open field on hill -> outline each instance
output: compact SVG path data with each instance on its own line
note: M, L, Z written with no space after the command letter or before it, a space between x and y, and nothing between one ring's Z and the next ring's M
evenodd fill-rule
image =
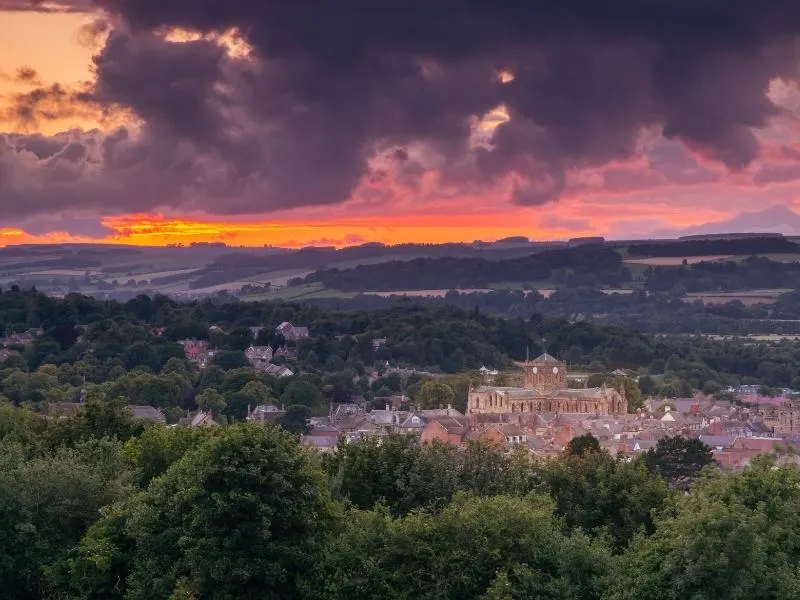
M695 264L701 262L708 262L728 260L735 257L732 255L716 255L714 256L694 256L672 257L657 257L635 258L627 258L623 261L627 264L633 264L653 266L680 266L685 260L687 264Z
M451 290L445 289L430 289L428 290L399 290L387 291L365 292L365 293L384 297L397 296L422 297L443 297ZM474 289L458 289L454 291L462 293L485 293L493 291L487 288L481 289L476 288Z
M740 301L747 306L763 303L769 303L773 302L782 294L793 291L789 289L763 289L759 290L754 290L731 292L706 292L688 293L682 298L686 301L691 301L700 300L707 304L722 304L736 300Z

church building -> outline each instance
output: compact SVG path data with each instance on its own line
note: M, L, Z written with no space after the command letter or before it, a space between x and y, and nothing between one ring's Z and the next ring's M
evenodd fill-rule
M469 390L467 414L553 413L568 413L594 415L611 415L627 413L627 402L623 394L615 389L604 386L597 388L568 388L566 363L558 360L549 354L545 353L532 361L526 361L523 366L524 370L524 379L523 388L484 386Z

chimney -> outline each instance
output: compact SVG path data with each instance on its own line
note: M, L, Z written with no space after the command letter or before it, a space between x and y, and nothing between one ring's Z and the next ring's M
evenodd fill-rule
M385 411L389 412L390 410L390 404L387 402L385 405Z
M447 416L450 416L452 411L452 405L448 403L447 408Z

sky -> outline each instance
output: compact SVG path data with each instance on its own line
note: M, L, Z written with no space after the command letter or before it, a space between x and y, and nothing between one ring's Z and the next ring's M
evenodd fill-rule
M516 235L541 240L597 235L621 239L673 232L778 205L800 210L800 4L792 0L560 0L488 0L390 3L378 0L204 0L0 0L0 244L78 241L153 245L221 240L233 245L348 245L377 241L387 243L493 240Z

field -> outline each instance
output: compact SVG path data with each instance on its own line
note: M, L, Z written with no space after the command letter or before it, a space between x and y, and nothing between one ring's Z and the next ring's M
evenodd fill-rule
M699 300L707 304L724 304L731 301L738 300L747 306L770 303L774 302L779 295L792 291L789 289L764 289L760 290L755 290L732 292L708 292L688 293L682 298L688 302Z
M628 258L623 261L627 264L654 266L680 266L685 260L687 264L695 264L701 262L711 262L728 260L735 257L732 255L718 255L714 256L699 256L667 257Z
M388 291L366 292L368 294L384 297L397 296L420 297L444 297L450 289L432 289L430 290L402 290ZM491 292L491 289L458 289L454 291L462 293L484 293Z

